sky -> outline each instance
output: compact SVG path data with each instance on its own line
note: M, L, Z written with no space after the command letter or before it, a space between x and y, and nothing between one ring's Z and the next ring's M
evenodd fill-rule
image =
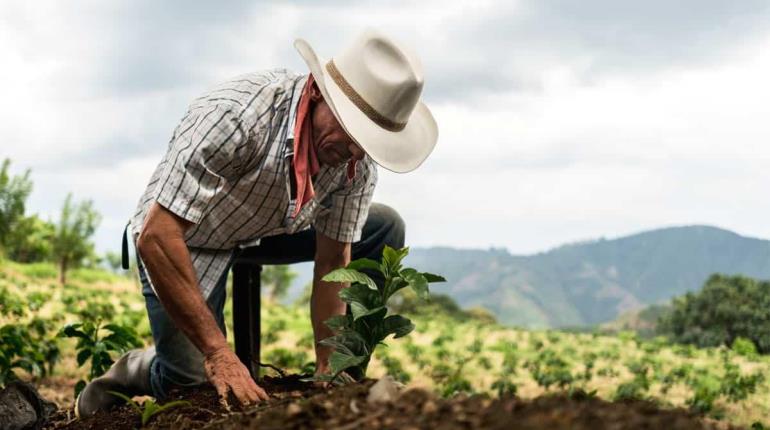
M406 222L408 246L497 247L517 254L541 252L564 243L602 237L611 238L665 226L699 224L719 226L747 236L770 238L768 187L770 176L770 2L705 0L621 2L615 0L439 1L166 1L4 0L0 6L0 156L13 159L12 172L30 169L35 188L26 209L54 221L68 192L78 200L91 199L103 218L95 237L98 251L119 251L121 233L190 100L217 84L242 73L277 67L308 71L291 44L296 37L307 39L322 58L331 58L365 28L375 28L411 47L420 57L426 77L422 98L436 117L440 135L434 152L417 171L398 175L381 168L374 200L396 207Z

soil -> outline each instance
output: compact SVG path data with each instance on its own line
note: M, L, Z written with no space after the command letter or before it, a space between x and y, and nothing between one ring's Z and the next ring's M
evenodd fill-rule
M683 409L661 409L653 403L640 401L613 403L588 396L559 394L525 400L513 397L494 399L484 396L456 396L450 399L442 399L422 389L405 390L394 402L370 404L366 401L373 380L324 390L300 381L296 375L283 378L265 378L259 382L272 396L269 401L248 409L227 411L219 405L215 391L210 387L173 391L171 400L183 399L191 402L191 406L177 407L156 415L149 422L147 428L158 429L256 429L264 430L305 429L402 429L406 430L427 429L447 430L464 429L568 429L583 430L618 429L732 429L737 427L702 419ZM47 424L46 429L131 429L140 427L139 414L126 405L77 421L69 411L60 410Z

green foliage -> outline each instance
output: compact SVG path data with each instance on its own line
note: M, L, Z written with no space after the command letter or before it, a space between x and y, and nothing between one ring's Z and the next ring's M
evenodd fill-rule
M109 391L107 392L126 401L132 408L138 412L141 420L141 425L145 426L152 417L169 409L182 406L187 407L191 406L190 402L181 400L169 402L161 405L150 399L145 400L141 405L136 402L127 396L121 393L113 391Z
M517 385L510 380L510 379L506 377L502 377L494 381L491 386L491 389L494 390L498 397L511 397L516 395L517 391Z
M69 279L73 281L77 281L89 284L100 282L109 283L118 281L121 278L117 275L99 268L90 268L82 267L70 271Z
M306 352L301 350L294 350L292 351L285 348L277 348L269 351L265 356L265 360L272 365L281 369L295 371L293 372L301 371L304 367L308 360L308 356Z
M690 381L689 385L693 389L693 394L686 402L694 412L705 414L714 411L714 404L721 393L721 385L719 379L712 375L708 374L703 374Z
M13 229L7 235L7 239L5 245L7 256L14 261L25 263L48 261L52 258L52 240L55 233L55 228L54 224L48 221L41 220L37 215L32 215L18 218Z
M539 352L535 358L527 362L526 366L535 381L541 386L547 390L550 386L555 385L563 389L569 387L573 382L575 378L570 371L571 367L566 361L562 359L558 353L551 349L544 349Z
M121 354L132 348L140 347L142 344L131 327L110 323L102 325L102 319L89 320L83 322L68 324L59 331L59 337L73 338L77 339L76 349L77 353L76 358L78 366L83 366L90 358L90 368L88 376L89 381L105 373L114 362L111 353ZM80 380L75 389L75 397L85 385L85 381Z
M57 318L43 318L37 313L51 298L50 293L34 292L28 294L26 298L20 296L12 292L6 286L0 286L0 319L10 318L16 322L0 325L0 386L4 386L8 381L18 378L13 369L21 369L36 377L44 377L51 374L60 356L60 350L56 337L49 336L50 332L54 330L54 325Z
M411 376L408 371L406 371L399 360L389 355L384 355L381 359L382 363L386 370L388 374L392 376L395 380L405 384L411 382Z
M72 195L68 194L65 200L53 239L52 248L53 255L59 265L60 281L63 286L66 282L66 276L68 269L81 265L84 260L94 255L94 246L90 240L101 218L95 210L91 201L84 201L76 204L72 200Z
M756 391L758 385L765 380L764 375L758 372L748 375L743 375L737 365L731 362L729 353L723 354L723 363L724 375L721 381L720 392L727 397L730 401L735 402L743 400Z
M0 386L4 386L8 382L18 378L13 369L22 369L34 376L43 377L52 374L54 366L60 355L60 349L55 340L47 336L50 326L50 321L37 318L33 320L31 324L6 324L0 327Z
M745 357L750 358L755 358L758 354L756 347L753 341L749 339L743 337L739 337L734 340L731 349L736 353Z
M634 375L632 380L619 385L614 393L613 400L618 401L640 400L645 399L651 383L649 377L649 373L651 366L650 362L646 360L632 361L628 366L629 371Z
M286 265L268 265L263 268L261 276L262 287L264 291L268 291L269 296L271 300L278 300L284 298L297 274L290 269L290 266Z
M431 371L431 376L438 387L438 392L444 397L448 397L460 393L474 393L473 385L467 379L463 377L463 369L470 361L468 357L460 357L455 360L454 368L442 361L434 366Z
M675 300L672 311L660 320L659 331L677 342L692 344L702 347L723 345L730 346L740 337L750 340L754 343L758 352L764 354L770 352L770 282L757 281L743 276L712 275L708 280L702 290L696 293L689 293Z
M6 251L10 242L9 234L18 226L19 221L23 218L26 200L32 190L32 183L29 177L30 173L28 169L21 175L11 176L9 170L11 161L5 158L0 166L0 251Z
M5 286L0 286L0 316L11 317L17 318L23 316L26 312L26 304L24 299L11 291Z
M364 376L371 357L376 347L391 335L398 338L408 335L415 327L409 319L402 316L387 313L389 300L398 292L409 286L419 298L428 299L428 283L445 281L442 277L428 273L421 273L414 269L403 267L401 262L408 253L408 247L398 250L385 246L381 263L368 259L360 259L353 261L345 268L334 270L322 278L326 282L351 282L350 287L342 289L339 293L341 300L349 305L350 314L332 317L325 322L336 333L332 337L322 340L321 344L334 348L329 360L331 370L333 374L329 376L332 380L344 370L358 380ZM379 272L385 280L377 285L363 270Z

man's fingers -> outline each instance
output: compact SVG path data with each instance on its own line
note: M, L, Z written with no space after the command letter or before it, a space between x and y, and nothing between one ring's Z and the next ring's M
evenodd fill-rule
M236 383L231 385L231 389L234 395L238 401L242 406L246 406L250 404L250 400L247 391L242 383Z
M212 381L219 396L219 400L220 404L228 410L230 409L227 400L228 388L226 384L217 379Z
M260 399L264 401L270 400L269 399L269 397L266 391L262 388L257 385L257 389L256 392L259 398Z
M260 399L259 398L256 389L253 387L249 386L245 388L245 393L248 399L249 403L250 404L254 404L258 403Z

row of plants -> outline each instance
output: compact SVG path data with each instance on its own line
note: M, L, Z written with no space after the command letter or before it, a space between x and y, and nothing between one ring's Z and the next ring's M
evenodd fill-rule
M736 339L731 348L700 348L690 345L671 345L665 338L641 339L629 332L607 337L596 333L566 333L555 331L531 331L505 328L473 319L459 321L440 313L429 315L398 315L410 323L398 325L411 333L395 342L386 341L357 351L372 351L368 358L352 348L337 363L336 371L345 371L365 363L368 375L375 378L387 372L403 382L429 386L447 397L460 392L498 395L515 394L527 397L562 390L620 400L636 398L649 399L665 405L683 406L740 424L748 424L762 416L762 401L770 391L764 377L770 365L766 358L757 354L752 342ZM24 346L15 349L28 357L10 353L11 372L38 378L65 370L60 368L69 356L73 366L82 365L77 373L84 382L105 370L116 356L128 348L149 340L140 295L125 287L126 293L101 292L87 284L67 284L63 289L46 277L36 278L0 271L0 290L3 332L15 330L5 326L18 326L17 338L42 340L28 343L37 349L42 345L56 345L59 360L45 361L55 355L40 350L24 352ZM312 369L313 343L307 308L270 302L264 308L263 360L291 372L302 373ZM403 258L397 252L376 267L372 263L347 269L389 271L390 283L370 286L366 278L360 278L367 290L358 287L355 294L345 298L357 304L355 312L345 317L338 334L360 322L366 332L348 335L357 338L377 333L374 323L381 324L390 316L388 291L416 293L424 284L412 271L400 266ZM19 345L13 340L2 345ZM368 301L375 294L380 301ZM47 322L32 324L36 318ZM348 346L348 339L337 339ZM359 275L341 272L347 277ZM387 311L378 308L384 302ZM363 357L359 364L350 364Z

